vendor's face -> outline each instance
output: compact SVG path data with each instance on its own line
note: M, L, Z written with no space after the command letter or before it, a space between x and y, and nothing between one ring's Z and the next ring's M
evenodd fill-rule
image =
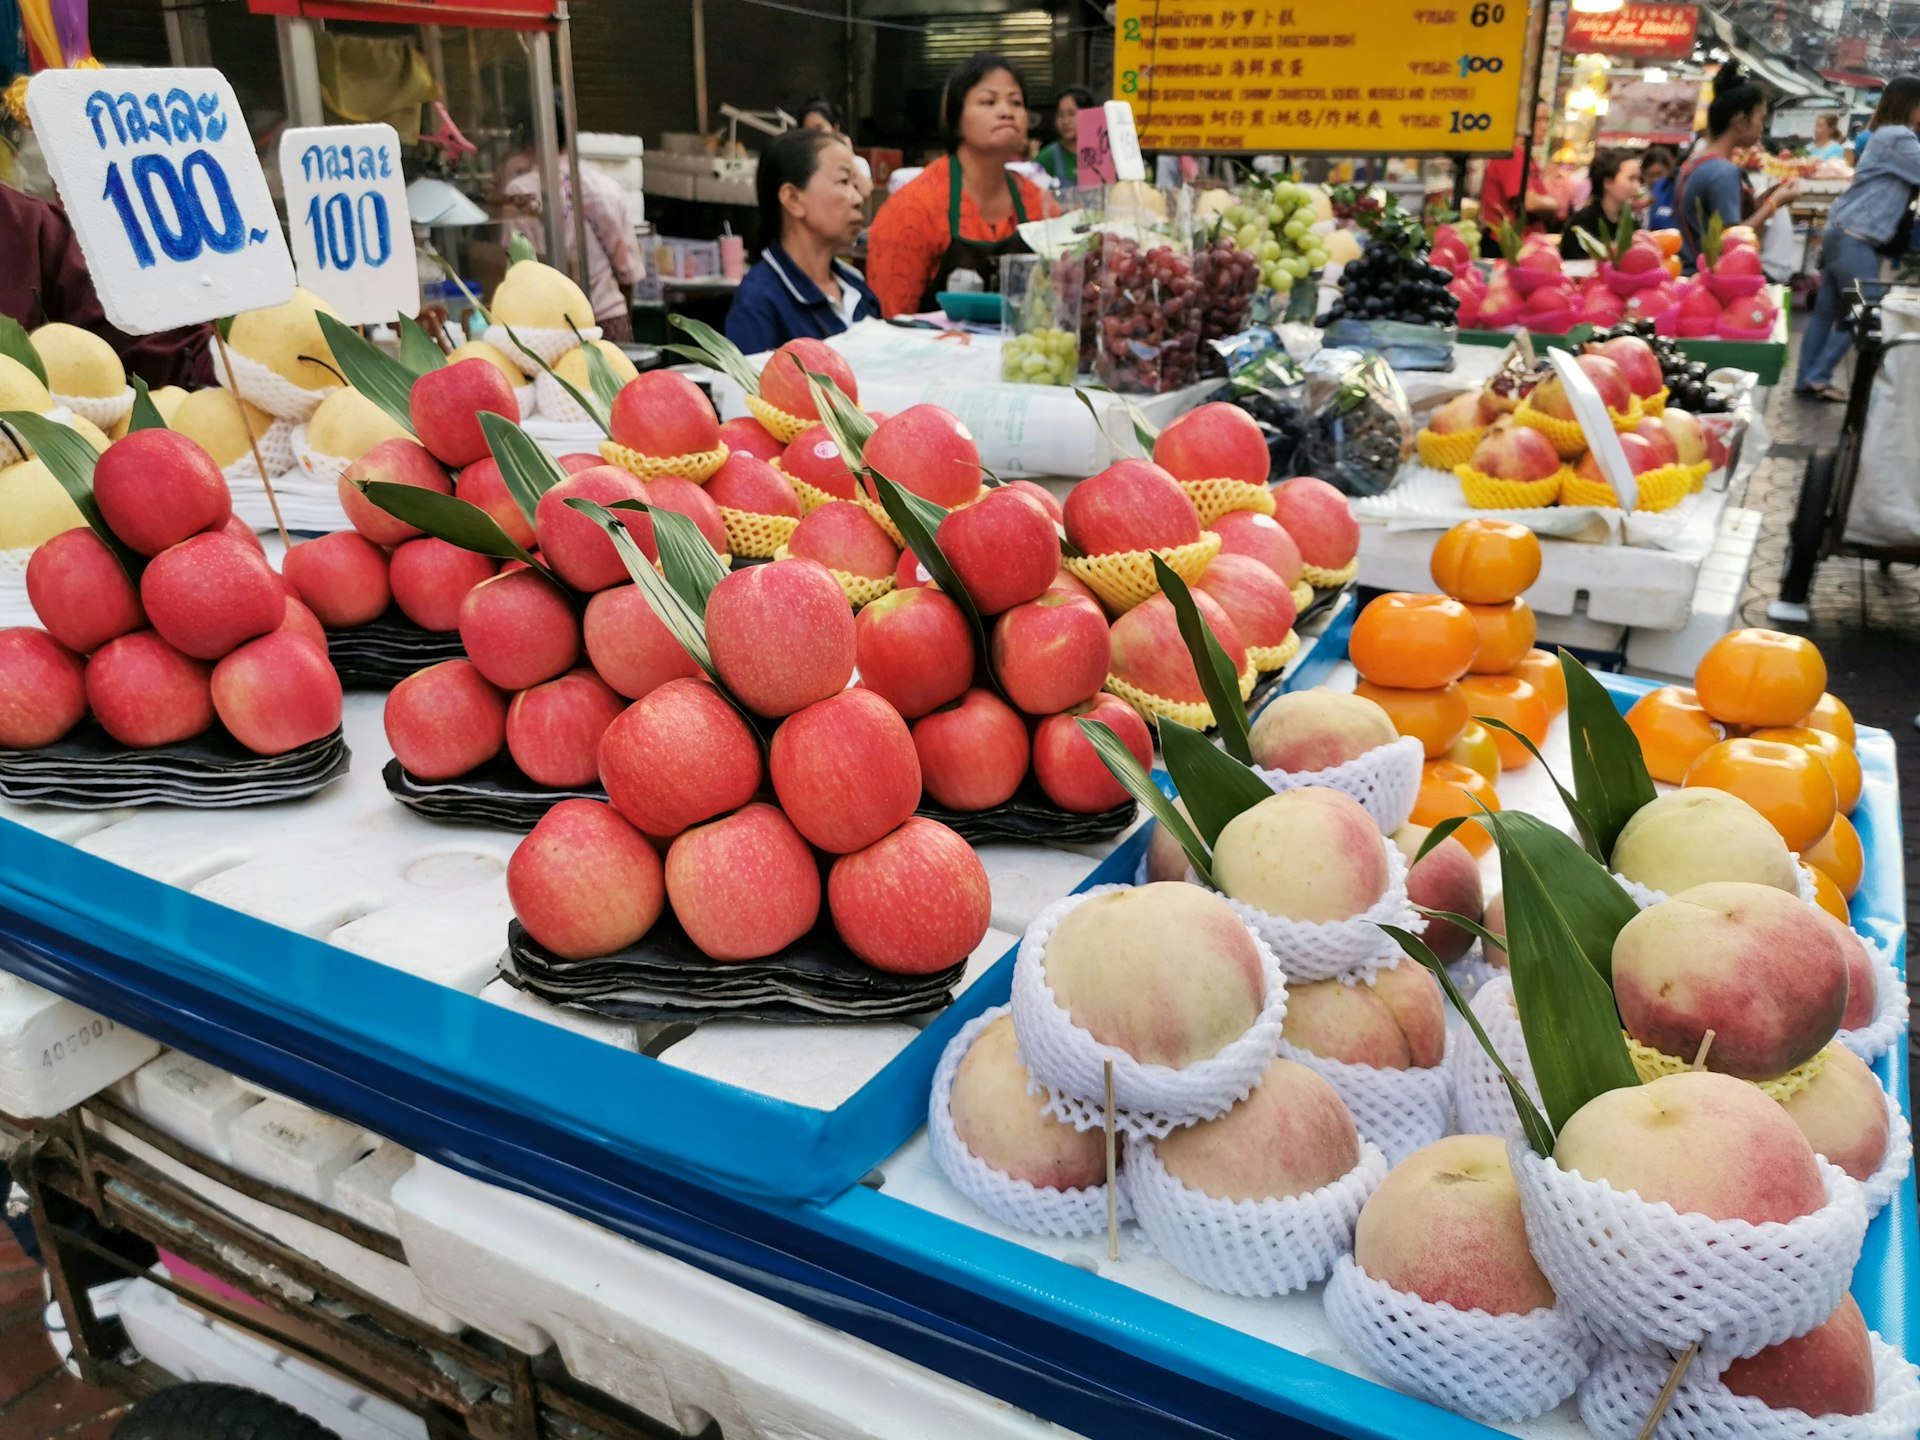
M1641 183L1641 163L1638 159L1625 161L1605 188L1606 198L1618 204L1627 204L1638 194Z
M835 133L834 127L828 118L820 112L814 111L807 114L801 122L802 128L824 133Z
M1732 128L1736 131L1736 144L1740 146L1751 146L1760 143L1764 135L1768 111L1766 102L1761 102L1748 112L1735 120Z
M1022 153L1027 143L1028 123L1023 94L1015 77L1009 71L997 70L986 75L967 92L960 117L961 140L972 148L1015 156Z
M816 169L804 187L789 184L782 189L782 203L790 220L823 239L842 244L855 233L862 220L863 196L852 149L842 142L822 146Z
M1055 115L1055 127L1057 135L1064 141L1071 142L1077 140L1077 119L1079 108L1077 101L1071 97L1063 97L1057 103Z

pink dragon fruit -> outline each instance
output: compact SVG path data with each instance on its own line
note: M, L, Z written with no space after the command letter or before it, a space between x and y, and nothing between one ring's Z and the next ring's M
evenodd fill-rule
M1738 298L1728 303L1719 316L1713 333L1727 340L1764 342L1771 339L1779 311L1770 297L1762 292Z

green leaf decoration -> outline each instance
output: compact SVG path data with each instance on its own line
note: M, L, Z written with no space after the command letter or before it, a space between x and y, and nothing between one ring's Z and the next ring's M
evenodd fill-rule
M415 318L402 314L397 317L399 336L399 363L417 376L445 366L447 362L445 353L426 330Z
M1252 771L1213 745L1202 733L1162 716L1156 720L1164 763L1200 834L1209 846L1217 844L1219 834L1226 824L1251 806L1271 797L1276 793Z
M559 375L543 357L519 341L511 325L506 330L514 345L567 392L611 439L610 414L607 407ZM589 348L589 356L596 354Z
M864 444L877 427L873 421L851 401L830 377L803 368L815 408L851 469L857 473L865 469Z
M537 259L536 251L529 237L524 232L516 232L510 240L508 250L509 267L516 264Z
M1226 652L1204 621L1185 581L1156 554L1153 559L1155 574L1176 615L1177 623L1212 711L1226 752L1242 765L1251 766L1250 731L1244 705L1240 698L1238 677Z
M223 342L230 339L230 334L234 321L234 316L229 315L216 318L213 323L216 333Z
M1507 722L1491 716L1476 716L1470 718L1485 726L1506 733L1521 743L1541 766L1554 786L1581 836L1583 847L1596 859L1604 860L1606 854L1598 846L1589 818L1578 796L1571 792L1561 783L1532 740Z
M168 429L164 419L153 402L149 389L143 378L136 375L130 378L135 394L128 425L128 433L153 428Z
M508 491L530 526L534 523L537 504L546 491L566 477L566 473L555 459L507 417L490 412L482 412L479 417L481 427Z
M1638 740L1604 687L1583 665L1563 648L1558 652L1568 694L1568 721L1572 758L1572 776L1597 860L1607 863L1619 833L1633 814L1657 798Z
M1505 943L1517 1009L1540 1093L1555 1130L1597 1094L1640 1083L1626 1048L1609 978L1612 946L1621 928L1638 913L1636 906L1602 866L1565 835L1539 819L1518 811L1484 812L1480 821L1490 829L1500 852L1507 933Z
M570 498L565 503L602 526L612 538L617 552L649 606L692 659L712 678L718 679L705 639L703 617L650 562L612 510L588 499Z
M1474 817L1466 816L1455 816L1442 820L1431 828L1419 847L1413 860L1409 862L1409 868L1454 834L1463 825Z
M48 383L44 364L23 326L11 316L0 314L0 354L16 360L31 372L43 387Z
M551 574L533 555L513 541L486 511L468 501L417 486L386 482L352 481L356 488L379 508L430 535L464 549L503 560L521 560L550 579Z
M687 604L703 619L708 597L713 589L729 573L697 526L688 516L638 500L616 501L610 509L633 511L650 516L661 568L668 582Z
M409 398L416 375L398 360L387 355L353 329L322 311L317 318L342 375L346 382L376 404L410 435L415 433L410 413Z
M119 540L107 526L92 491L92 475L99 454L82 434L43 415L21 411L0 412L0 422L14 431L61 485L90 528L111 549L129 578L137 582L145 561Z
M878 471L866 472L881 504L920 563L925 566L937 587L960 607L973 633L976 654L984 659L992 655L985 619L937 542L937 531L949 512L942 507L908 491ZM1003 694L990 663L984 668L995 691Z
M1114 778L1140 803L1146 806L1161 824L1178 840L1202 883L1212 886L1211 856L1206 845L1111 728L1097 721L1080 716L1075 723Z
M760 374L747 359L743 352L720 332L698 320L676 314L669 317L669 323L689 336L694 343L690 346L670 345L663 348L727 375L749 394L759 395Z
M602 409L610 416L612 405L626 383L614 370L604 354L597 346L589 345L585 347L588 374L592 393Z
M1530 1146L1543 1157L1551 1157L1555 1142L1554 1131L1494 1046L1477 1016L1460 993L1445 966L1420 938L1397 926L1380 925L1400 946L1403 951L1434 974L1449 1002L1464 1019L1484 1051L1495 1065L1506 1084Z
M1120 399L1128 414L1136 439L1147 458L1151 458L1152 453L1160 433L1159 428L1149 422L1133 400L1123 395Z

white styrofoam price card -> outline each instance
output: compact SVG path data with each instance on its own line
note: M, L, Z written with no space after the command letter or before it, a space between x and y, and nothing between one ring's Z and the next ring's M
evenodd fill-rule
M1127 101L1112 100L1104 103L1114 174L1118 182L1143 181L1145 176L1144 161L1139 143L1131 105Z
M356 324L392 322L397 314L416 316L420 308L419 275L412 241L399 137L391 125L377 123L288 129L281 140L279 158L292 249L301 285L331 305L345 322Z
M294 289L294 271L270 192L239 104L225 75L212 68L45 70L33 76L27 91L27 110L110 323L129 333L150 333L286 302Z
M1592 382L1567 351L1550 348L1547 352L1549 361L1565 387L1576 418L1580 425L1598 467L1619 498L1620 509L1629 515L1637 508L1638 484L1604 403Z

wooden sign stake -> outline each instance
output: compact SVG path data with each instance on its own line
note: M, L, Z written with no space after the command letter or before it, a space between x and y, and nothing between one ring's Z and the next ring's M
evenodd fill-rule
M247 433L250 449L254 459L285 549L290 552L292 545L267 468L263 460L250 424L243 413L243 427ZM239 378L225 340L216 325L214 336L226 372L233 385L233 393L237 399L241 399Z

